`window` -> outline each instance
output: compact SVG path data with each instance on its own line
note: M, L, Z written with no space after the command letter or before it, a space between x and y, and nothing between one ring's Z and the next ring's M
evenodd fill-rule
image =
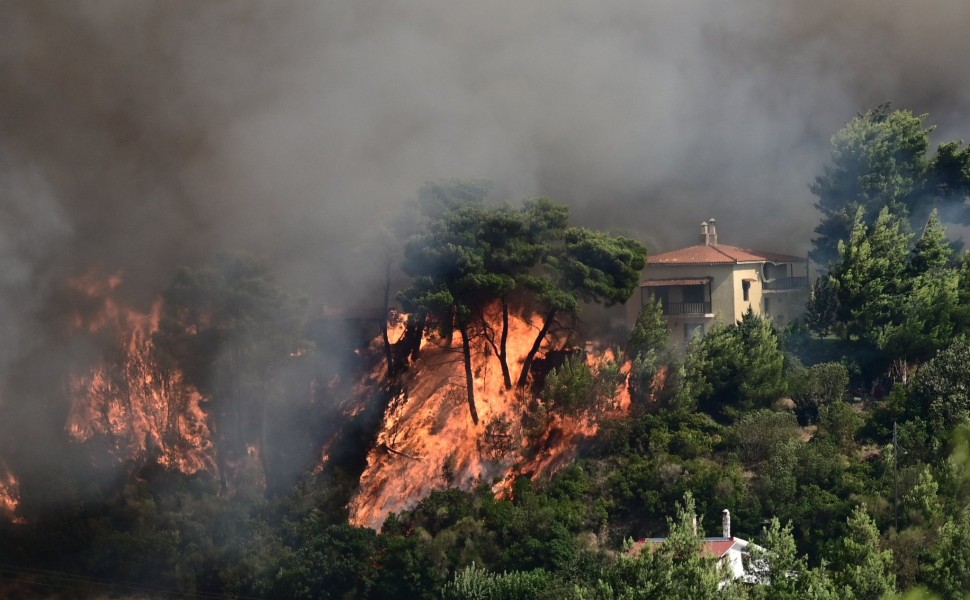
M742 285L743 301L749 301L749 294L751 282L748 280L742 280Z
M764 314L766 315L770 314L770 300L767 296L764 299Z
M691 285L682 287L683 301L685 303L701 303L705 302L705 286L701 285Z

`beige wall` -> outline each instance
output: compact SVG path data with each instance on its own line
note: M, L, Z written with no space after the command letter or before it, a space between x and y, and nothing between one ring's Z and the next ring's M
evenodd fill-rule
M763 263L732 265L683 265L673 266L649 265L644 274L644 279L712 278L710 286L713 317L693 315L669 317L667 321L670 334L670 341L673 346L682 348L686 345L685 326L690 330L701 325L706 334L717 322L726 325L739 321L750 305L756 314L771 317L776 327L783 327L802 313L808 296L807 290L765 291L762 285ZM640 288L627 304L626 312L628 325L632 328L643 304L643 299L647 293L646 288ZM748 301L743 300L743 283L745 279L751 280ZM788 266L775 267L775 276L785 276L782 271ZM671 302L677 302L679 298L670 297Z
M782 328L789 324L803 313L809 297L809 289L774 291L765 292L762 302L763 306L767 302L767 306L763 313L771 319L776 328Z
M664 279L697 278L712 277L710 287L712 308L716 319L729 322L735 312L735 296L740 298L741 290L740 278L735 275L733 265L695 265L665 266L649 265L645 271L644 279ZM637 303L633 317L633 323L642 304L638 296Z
M763 314L761 264L753 265L735 265L733 272L733 320L725 319L721 321L727 324L739 321L750 306L756 314ZM754 280L750 283L749 298L746 302L743 295L743 283L745 279Z
M665 266L649 265L645 271L644 279L702 278L711 277L710 291L713 316L686 315L667 318L671 346L682 349L686 346L685 325L692 331L696 326L701 326L704 333L709 332L715 322L730 323L735 311L735 296L741 297L740 279L735 277L733 265L693 265ZM627 304L627 317L630 328L634 325L647 292L641 287ZM672 297L670 302L677 302L681 299Z

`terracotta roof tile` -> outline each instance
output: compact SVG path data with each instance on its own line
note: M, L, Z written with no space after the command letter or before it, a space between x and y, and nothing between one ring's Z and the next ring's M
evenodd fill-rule
M746 262L777 262L798 263L807 261L804 257L799 257L777 253L746 249L724 244L705 245L701 244L650 256L647 264L654 265L708 264L734 264Z
M705 539L703 542L702 555L707 556L712 556L718 558L725 555L735 544L734 538L725 538L721 539Z
M701 555L718 558L723 556L735 545L736 539L732 537L730 538L704 538L702 542ZM654 547L666 541L666 538L645 538L636 541L630 549L629 554L633 556L639 556L647 546Z
M711 282L713 277L702 277L700 278L689 278L667 279L650 279L645 281L640 285L647 287L682 286L685 285L703 285Z

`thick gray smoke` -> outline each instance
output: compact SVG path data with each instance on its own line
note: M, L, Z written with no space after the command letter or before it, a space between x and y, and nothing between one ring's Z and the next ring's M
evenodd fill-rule
M267 258L285 283L305 289L319 303L341 304L368 289L384 268L374 251L382 227L426 179L484 177L495 182L498 199L543 195L571 205L582 223L636 234L655 251L694 240L700 220L717 217L721 241L804 254L817 219L807 185L827 159L829 139L852 115L885 101L931 115L940 141L968 135L964 117L970 105L970 4L959 0L928 1L663 0L483 2L199 2L13 0L0 3L0 376L7 379L15 360L41 343L51 292L66 278L90 270L125 271L129 289L143 306L168 283L176 265L198 263L217 250L244 250Z

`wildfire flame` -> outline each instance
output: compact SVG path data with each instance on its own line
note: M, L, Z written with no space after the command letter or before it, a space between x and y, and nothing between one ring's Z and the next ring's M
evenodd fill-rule
M152 336L158 329L163 307L162 301L157 299L147 314L123 306L116 300L116 293L123 280L119 273L105 278L90 275L70 280L69 287L97 309L74 317L73 324L77 331L105 336L120 352L111 354L113 358L101 357L95 365L75 374L69 381L71 405L66 430L73 440L81 443L99 435L108 442L112 455L121 461L151 454L160 465L188 473L213 468L211 435L201 406L205 399L199 392L184 382L183 375L176 370L161 369L155 362Z
M534 478L551 473L569 463L574 457L581 442L597 434L597 421L592 416L553 416L531 445L526 440L521 423L529 403L521 392L505 390L499 362L484 340L473 348L476 403L481 422L477 427L469 416L458 337L449 346L424 342L421 358L409 372L405 391L392 400L386 411L377 442L368 457L368 465L361 477L359 492L350 504L350 520L354 524L378 529L389 514L411 508L431 491L448 487L471 489L480 481L500 481L492 489L499 494L506 493L517 476L527 474ZM510 368L513 372L520 368L539 327L523 318L511 316L507 348ZM623 388L608 411L612 416L628 411L630 398ZM589 361L604 361L612 355L587 353ZM497 313L490 316L497 322Z
M0 515L17 522L16 511L19 504L19 485L13 474L3 462L0 462Z

